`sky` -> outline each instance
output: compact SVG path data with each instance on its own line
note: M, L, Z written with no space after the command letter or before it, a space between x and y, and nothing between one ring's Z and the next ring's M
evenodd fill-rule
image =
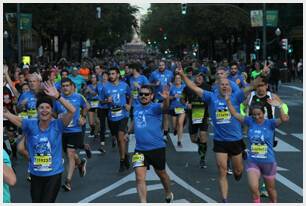
M140 16L146 13L147 13L147 9L150 7L150 3L144 2L138 3L139 2L135 3L131 3L131 5L135 5L141 8L139 8L139 13L137 17L139 18Z

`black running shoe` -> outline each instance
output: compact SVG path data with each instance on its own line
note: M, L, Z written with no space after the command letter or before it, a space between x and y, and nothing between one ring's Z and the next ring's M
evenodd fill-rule
M174 130L173 135L176 136L177 134L177 130Z
M125 168L124 169L125 165L125 161L124 160L120 160L120 163L119 172L124 172Z
M127 170L131 167L130 166L129 156L126 154L125 156L124 163Z
M200 168L207 168L207 165L205 160L203 159L201 159L200 162Z
M90 146L85 146L84 148L87 158L89 158L90 159L92 155L92 153L89 147Z
M171 203L172 202L174 198L174 195L171 191L170 195L169 195L165 198L166 202L167 203Z
M99 146L101 147L97 150L99 151L103 154L107 153L106 152L105 148L103 146Z
M116 147L116 140L112 138L112 148Z
M181 141L178 141L177 144L178 147L182 147L182 145Z
M66 180L63 186L62 186L65 191L67 192L71 191L71 181Z
M78 168L79 168L79 173L81 177L84 177L86 174L86 169L87 159L85 158L84 157L81 161L81 163Z

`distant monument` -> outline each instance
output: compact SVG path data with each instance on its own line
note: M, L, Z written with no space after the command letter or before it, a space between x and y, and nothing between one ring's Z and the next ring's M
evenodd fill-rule
M133 27L134 34L133 38L131 42L127 43L123 46L123 49L124 53L131 54L141 54L145 53L145 49L146 45L139 37L135 29Z

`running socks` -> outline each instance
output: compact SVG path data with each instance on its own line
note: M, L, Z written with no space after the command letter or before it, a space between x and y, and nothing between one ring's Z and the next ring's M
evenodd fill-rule
M253 203L261 203L260 197L257 197L259 198L253 199Z
M201 161L202 160L206 160L205 159L207 148L207 143L200 143L199 141L198 146L198 152L200 156Z

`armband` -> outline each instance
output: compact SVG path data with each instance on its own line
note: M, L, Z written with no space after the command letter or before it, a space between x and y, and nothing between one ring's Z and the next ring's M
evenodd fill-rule
M284 114L288 115L289 110L287 104L283 103L278 107L281 108L282 108L284 112Z
M242 116L246 116L245 110L246 106L242 103L240 105L240 113Z

